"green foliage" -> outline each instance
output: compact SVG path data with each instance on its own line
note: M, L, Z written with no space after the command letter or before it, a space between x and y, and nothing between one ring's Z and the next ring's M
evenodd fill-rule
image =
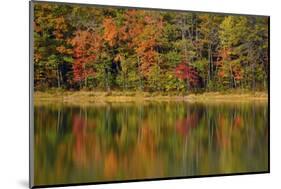
M117 90L174 91L178 92L191 91L214 91L237 88L239 89L266 90L268 77L268 21L267 17L247 16L226 16L203 13L184 13L176 14L172 12L103 8L98 8L75 5L53 4L40 2L35 4L34 19L34 82L36 90L44 90L50 88L63 88L68 90L95 89L108 91L112 89ZM180 80L175 74L175 70L181 64L185 64L198 77L193 85L187 86L191 81L191 77L185 81Z

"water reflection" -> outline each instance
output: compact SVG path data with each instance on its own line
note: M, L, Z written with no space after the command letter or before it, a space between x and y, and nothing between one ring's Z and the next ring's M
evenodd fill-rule
M35 106L35 185L92 182L113 180L155 178L164 177L202 175L244 172L266 171L268 158L268 121L267 116L268 110L267 103L209 104L174 102L163 102L159 103L129 103L98 105L75 106L52 104Z

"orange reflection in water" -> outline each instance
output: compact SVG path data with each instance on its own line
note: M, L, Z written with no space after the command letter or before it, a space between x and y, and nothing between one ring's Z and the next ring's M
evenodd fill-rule
M222 105L192 104L175 102L176 103L122 104L110 104L103 106L97 106L81 107L48 105L35 107L35 181L37 185L103 181L112 180L153 178L179 176L189 176L205 174L213 174L260 171L267 170L267 140L268 135L267 108L266 104L228 104Z

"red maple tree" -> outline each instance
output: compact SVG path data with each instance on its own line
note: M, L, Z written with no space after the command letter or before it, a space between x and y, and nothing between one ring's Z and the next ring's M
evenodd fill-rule
M191 87L194 87L198 84L199 80L199 76L195 68L194 68L186 62L182 62L176 67L175 72L176 77L182 80L188 81L188 82Z

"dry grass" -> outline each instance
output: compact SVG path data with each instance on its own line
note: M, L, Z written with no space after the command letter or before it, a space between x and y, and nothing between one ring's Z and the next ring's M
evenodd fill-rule
M135 92L123 92L118 91L106 92L86 91L67 92L34 92L34 102L37 103L47 102L70 103L78 104L81 103L92 103L115 102L126 102L149 101L173 101L208 102L225 102L254 101L268 101L268 96L266 92L245 92L241 93L235 92L228 93L210 92L198 94L180 95L163 93Z

